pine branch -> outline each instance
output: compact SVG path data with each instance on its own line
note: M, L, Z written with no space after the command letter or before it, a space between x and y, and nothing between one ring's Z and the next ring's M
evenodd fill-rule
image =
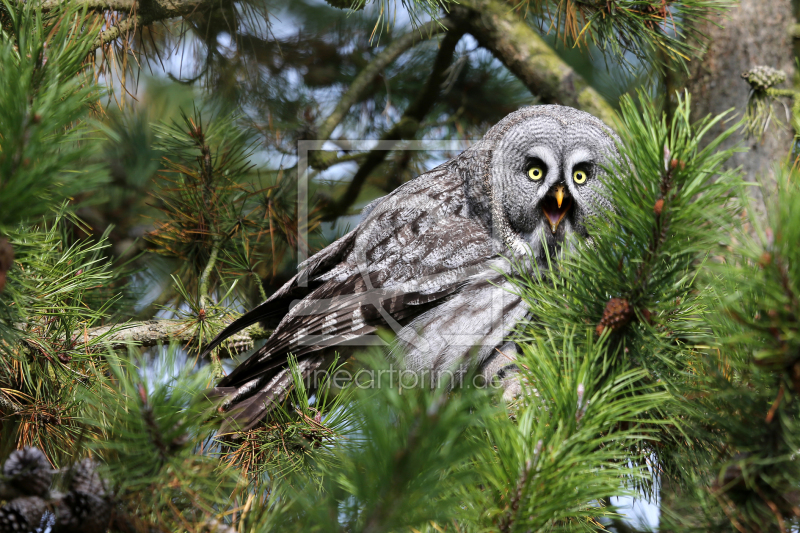
M364 152L350 153L340 156L334 156L334 154L330 152L318 152L312 151L309 155L309 157L314 159L312 165L317 173L339 164L353 161L358 162L368 157L369 153Z
M103 436L86 441L85 447L102 462L101 473L113 489L113 511L129 518L130 530L145 531L155 528L159 531L179 530L230 532L220 524L221 518L230 514L231 498L238 477L233 470L220 468L212 447L203 445L218 426L214 419L216 403L198 392L204 390L212 379L210 366L198 368L192 363L177 364L178 348L172 347L151 364L144 356L118 358L111 354L106 357L107 366L95 372L96 386L92 392L81 396L84 402L83 419L92 435ZM91 522L82 516L70 531L90 531ZM160 378L155 382L148 380L142 370L146 364ZM111 530L127 530L112 524Z
M782 102L787 115L796 133L800 131L800 92L795 89L781 89L774 87L785 82L787 78L786 72L766 65L757 65L742 74L742 78L747 81L751 88L748 98L745 116L745 134L760 140L774 118L773 104L777 99L786 98L791 100L791 113L785 103ZM781 122L775 118L775 122L778 126Z
M194 340L196 331L184 321L163 319L128 323L122 326L116 325L108 325L87 329L82 341L86 344L99 337L103 337L112 349L118 350L123 349L132 344L141 347L151 347L176 341L184 343ZM230 337L227 346L228 353L240 353L252 348L253 341L267 338L271 334L271 330L265 330L257 325L253 325Z
M441 86L445 79L447 71L453 60L455 49L463 34L461 29L453 29L447 33L443 39L431 70L431 74L423 90L406 110L400 120L387 132L382 136L381 140L402 140L414 138L425 116L429 113L437 99ZM390 152L387 150L374 150L369 153L349 184L345 192L339 200L327 208L325 220L332 220L347 213L357 199L363 185L369 176L385 159Z
M116 11L130 14L127 18L101 32L96 39L92 51L113 41L132 29L145 26L159 21L182 16L187 16L212 6L210 0L148 0L143 2L136 0L76 0L72 3L81 6L85 6L92 11ZM62 0L46 0L40 4L43 11L49 11L59 8L67 3Z
M376 77L390 64L405 52L423 40L431 39L453 27L452 22L446 19L442 21L432 21L391 42L385 49L362 70L349 86L347 92L342 96L333 112L325 119L318 130L317 139L322 140L327 140L346 115L349 110L364 94L369 88Z
M138 26L142 26L143 24L142 17L138 17L132 16L122 21L118 24L107 29L108 30L101 31L94 44L93 49L99 48L115 40L124 34Z
M108 11L135 12L140 16L147 16L156 17L155 20L190 14L206 3L210 8L211 4L206 0L148 0L144 1L134 0L73 0L71 4L94 11ZM49 11L63 6L66 2L62 0L46 0L41 3L42 11Z
M615 113L606 100L556 54L548 44L522 19L516 16L506 4L493 0L464 0L457 6L453 6L451 15L458 21L466 24L467 32L473 35L481 46L487 49L509 69L536 96L544 103L568 105L589 112L609 124L613 124Z

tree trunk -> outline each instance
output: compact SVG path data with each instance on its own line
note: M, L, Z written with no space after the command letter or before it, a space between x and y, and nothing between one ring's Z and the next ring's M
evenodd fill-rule
M719 126L714 134L743 116L750 88L740 74L757 65L765 65L785 71L789 82L793 79L794 71L793 49L790 28L794 21L791 0L742 0L738 4L708 22L699 24L699 29L709 37L707 50L702 60L692 65L692 75L687 85L693 99L695 117L700 118L710 113L717 114L734 107L736 115L725 124ZM792 131L782 106L776 102L775 117L780 119L780 126L773 120L762 139L746 139L743 134L737 133L724 146L731 146L738 143L748 151L736 154L729 163L730 168L741 166L748 181L760 181L766 189L775 188L773 166L785 160L791 149ZM755 207L760 210L764 208L761 191L754 189Z

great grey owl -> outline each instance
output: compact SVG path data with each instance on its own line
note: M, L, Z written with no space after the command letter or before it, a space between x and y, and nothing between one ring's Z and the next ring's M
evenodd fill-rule
M511 290L505 274L512 271L508 259L533 254L540 267L546 268L545 247L552 258L565 243L587 237L584 220L611 207L603 192L603 167L618 159L618 137L600 120L582 111L556 105L526 107L509 115L489 130L483 139L453 159L414 179L365 207L361 222L351 231L300 265L298 274L263 303L231 324L206 349L207 353L227 337L258 321L281 319L267 342L219 383L217 389L240 429L253 428L286 393L292 379L287 366L287 354L295 354L304 379L328 364L331 347L341 350L383 327L392 327L397 334L389 355L403 353L406 369L435 377L444 372L463 372L472 363L488 378L512 383L516 346L508 339L516 323L531 311Z

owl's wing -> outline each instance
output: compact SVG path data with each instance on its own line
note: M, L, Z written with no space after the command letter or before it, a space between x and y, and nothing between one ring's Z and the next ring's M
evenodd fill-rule
M286 316L293 302L303 299L321 285L321 281L316 278L321 274L329 270L345 259L351 249L356 236L355 232L350 232L328 246L300 265L300 271L265 301L230 324L219 333L212 342L207 345L201 355L203 359L229 337L251 325L260 322L279 320Z
M305 276L311 289L303 299L288 311L267 342L246 361L220 382L220 386L238 386L265 372L283 366L287 352L299 356L373 332L380 325L391 325L392 320L401 323L424 310L425 306L451 294L459 288L468 277L479 271L491 252L488 232L480 222L470 217L464 200L462 179L440 167L407 184L382 200L353 231L312 258L296 278ZM300 291L295 278L266 302L240 319L247 320L273 301ZM332 263L339 257L343 258L337 265Z
M249 425L266 413L265 404L283 393L287 353L293 353L302 361L322 348L344 343L375 331L381 325L402 325L458 290L469 277L482 270L492 253L491 238L484 224L470 216L464 195L463 180L445 167L440 167L408 183L381 201L352 232L312 258L314 262L306 264L298 276L305 276L311 289L299 303L290 309L266 343L219 383L219 389L240 412L237 416ZM260 307L292 293L294 279Z

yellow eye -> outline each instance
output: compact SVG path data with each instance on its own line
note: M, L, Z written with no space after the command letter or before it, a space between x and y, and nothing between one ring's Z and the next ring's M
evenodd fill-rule
M575 170L573 174L573 178L576 184L581 184L585 183L587 179L587 175L585 171L581 170Z
M535 181L539 180L544 177L544 172L542 168L537 166L533 166L528 170L528 174L529 178Z

